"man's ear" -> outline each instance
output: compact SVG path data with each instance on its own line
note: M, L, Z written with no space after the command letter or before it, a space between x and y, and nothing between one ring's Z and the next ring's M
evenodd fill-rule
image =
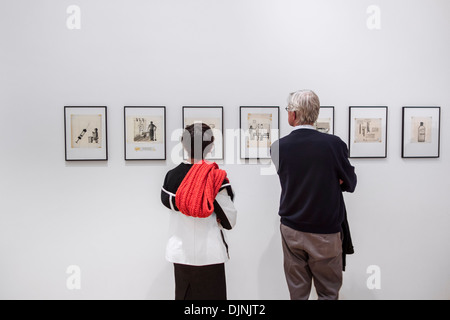
M293 120L292 121L294 125L295 125L295 124L297 121L297 112L294 111L290 113L292 113L292 118Z

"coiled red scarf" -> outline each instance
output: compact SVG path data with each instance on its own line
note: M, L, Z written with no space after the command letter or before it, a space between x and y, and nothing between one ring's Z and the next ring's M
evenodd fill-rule
M183 180L176 193L175 201L178 208L182 213L188 216L202 218L207 218L214 212L214 201L225 179L227 180L225 171L220 169L217 164L204 161L201 161L193 165Z

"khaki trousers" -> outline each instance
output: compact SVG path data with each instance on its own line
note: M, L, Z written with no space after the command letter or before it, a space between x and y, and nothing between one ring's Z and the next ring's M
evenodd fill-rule
M339 291L342 285L342 242L340 237L340 233L330 234L318 234L301 232L281 224L281 230L284 258L284 267L286 279L290 294L291 300L306 300L309 298L313 279L319 300L337 300L339 296Z

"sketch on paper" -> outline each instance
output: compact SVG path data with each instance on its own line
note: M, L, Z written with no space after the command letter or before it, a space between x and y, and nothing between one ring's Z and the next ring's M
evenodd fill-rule
M162 133L164 129L163 126L163 116L144 116L127 116L127 143L141 143L162 144L163 140Z
M382 142L382 135L381 137L382 129L382 118L371 118L367 119L361 118L354 118L355 128L355 143L367 143Z
M71 121L71 148L102 148L102 114L94 115L88 115L72 114L70 119Z
M247 118L247 148L267 148L271 146L271 140L272 118L272 113L248 113Z
M279 107L259 106L240 106L240 153L241 159L270 159L270 148L273 142L278 139L279 131Z
M317 131L324 133L330 133L331 127L331 123L332 119L330 118L319 118L314 125Z
M432 133L431 135L432 127L432 117L411 117L411 143L431 143L432 141Z

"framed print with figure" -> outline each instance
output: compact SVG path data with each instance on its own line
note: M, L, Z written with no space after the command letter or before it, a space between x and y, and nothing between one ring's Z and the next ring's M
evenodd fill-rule
M377 106L373 107L349 107L349 158L387 158L387 131L388 107L384 106Z
M108 160L107 138L107 106L64 106L64 113L65 141L65 161L104 161Z
M440 115L441 111L440 107L402 107L402 158L439 158L440 154Z
M274 141L278 140L279 136L280 121L279 110L279 106L240 106L240 155L241 159L271 159L270 148Z
M332 106L321 106L318 118L315 124L314 125L317 131L319 131L323 133L333 134L334 136L334 107Z
M166 110L164 106L124 106L124 134L125 160L166 160Z
M207 160L220 160L224 159L224 144L223 133L224 129L223 120L223 106L183 106L182 121L183 130L187 126L196 123L204 123L211 127L214 137L214 143L213 147L211 151L205 158ZM184 150L183 158L186 160L188 156L186 151Z

